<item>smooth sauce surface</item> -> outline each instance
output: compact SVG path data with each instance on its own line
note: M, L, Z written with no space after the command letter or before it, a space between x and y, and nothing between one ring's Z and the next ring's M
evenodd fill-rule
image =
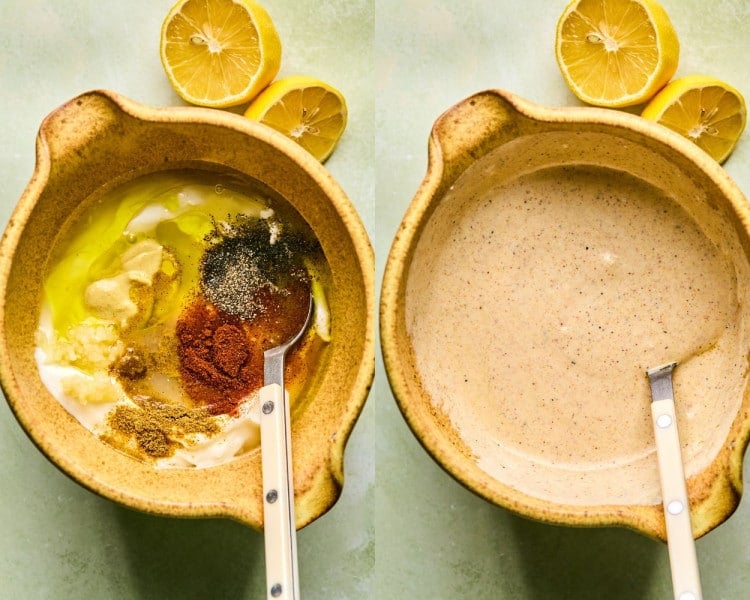
M468 191L453 187L427 224L408 274L406 316L421 379L434 404L449 417L460 436L476 456L478 466L492 476L535 496L570 504L658 502L659 493L646 369L674 360L681 361L675 376L678 416L688 476L707 466L722 444L742 396L746 364L737 276L742 273L742 286L747 286L747 270L737 266L727 248L737 247L735 240L710 240L687 211L658 188L623 172L592 166L560 166L535 171L485 189Z

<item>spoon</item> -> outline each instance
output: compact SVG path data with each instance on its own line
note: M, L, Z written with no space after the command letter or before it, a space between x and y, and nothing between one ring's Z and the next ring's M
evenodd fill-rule
M304 323L300 330L288 341L264 352L264 386L260 391L261 414L260 419L263 487L264 499L264 531L267 595L268 599L297 600L299 596L292 460L289 396L284 387L284 371L285 357L288 350L298 342L308 328L313 310L313 301L310 295L308 312Z
M652 413L664 508L673 591L675 600L701 600L702 596L696 552L690 517L690 512L676 419L672 378L672 372L678 363L674 362L647 370L652 394Z

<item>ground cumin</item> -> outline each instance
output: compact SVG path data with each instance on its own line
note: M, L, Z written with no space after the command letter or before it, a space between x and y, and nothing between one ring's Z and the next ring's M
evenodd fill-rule
M162 458L172 455L175 449L180 447L179 439L186 434L195 434L199 433L210 435L218 432L219 428L205 408L191 409L159 402L152 399L139 398L136 405L119 405L109 414L108 421L110 432L108 441L118 447L129 448L152 458Z

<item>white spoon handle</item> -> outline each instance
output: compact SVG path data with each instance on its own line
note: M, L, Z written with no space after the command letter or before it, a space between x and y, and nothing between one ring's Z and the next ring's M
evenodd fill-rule
M263 387L260 391L260 405L261 443L264 501L264 526L267 596L268 600L297 600L299 596L294 499L292 472L291 438L288 395L279 384L274 383Z
M702 596L694 538L690 518L690 512L682 459L673 397L655 400L651 404L664 507L672 581L675 600L701 600Z

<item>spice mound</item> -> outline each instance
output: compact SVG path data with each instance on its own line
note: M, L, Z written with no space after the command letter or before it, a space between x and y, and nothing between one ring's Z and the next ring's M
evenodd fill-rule
M45 297L40 317L36 356L42 380L64 407L88 429L119 450L160 467L207 467L225 462L259 445L257 395L263 384L263 352L289 339L304 323L311 293L315 296L316 324L288 357L287 382L293 396L302 392L330 336L324 288L329 276L324 256L313 234L291 208L229 180L201 173L180 172L149 175L92 200L56 241L50 268L44 283Z
M229 413L250 390L260 387L263 376L263 353L260 347L251 346L250 337L241 320L226 313L203 299L198 299L182 315L177 323L178 353L182 369L183 382L187 393L198 402L204 405L213 413Z
M148 398L135 398L133 404L119 404L108 414L108 424L111 431L105 436L113 444L125 447L132 446L131 451L135 453L141 451L155 458L161 458L171 455L177 447L175 439L179 436L204 435L208 436L218 432L219 428L217 424L205 409L190 409L161 403Z

